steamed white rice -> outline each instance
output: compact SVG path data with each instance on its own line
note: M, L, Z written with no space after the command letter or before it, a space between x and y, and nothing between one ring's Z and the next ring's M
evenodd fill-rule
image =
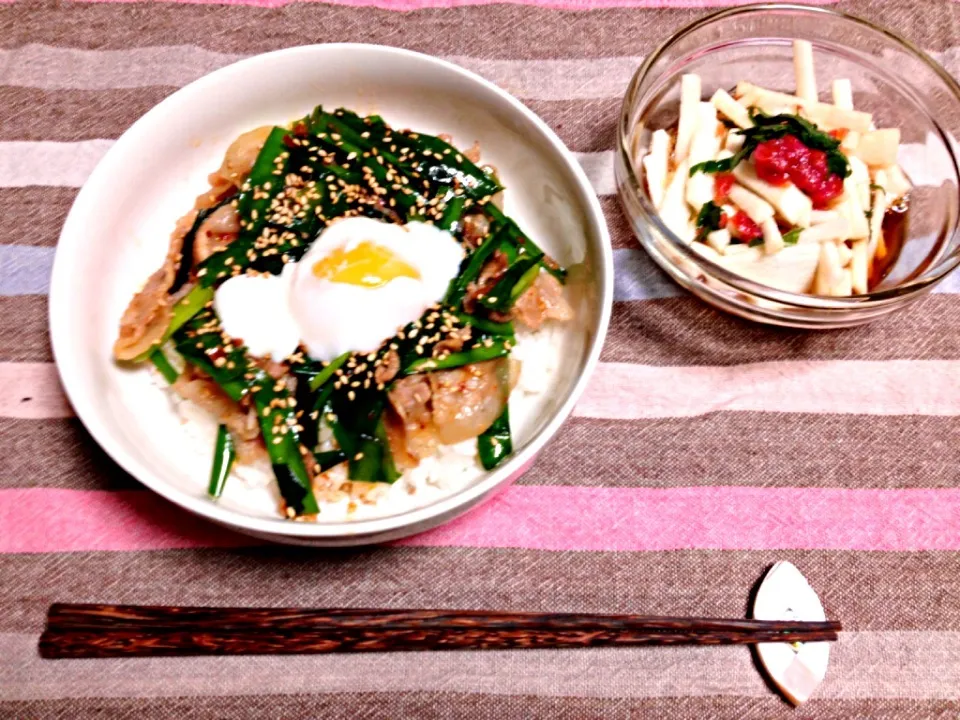
M325 522L365 519L386 516L427 505L463 489L485 472L479 462L475 438L454 445L440 446L436 455L421 461L418 467L407 470L395 484L379 484L361 496L339 492L327 497L318 494L317 500L320 508L319 520ZM521 363L520 378L509 400L512 432L516 446L527 436L528 430L541 414L541 410L548 397L545 393L552 383L561 359L562 330L557 326L550 324L537 332L519 331L511 356ZM216 502L251 515L280 515L280 498L269 462L258 465L235 465L221 497ZM212 458L217 426L213 418L198 406L177 396L155 371L152 381L163 388L169 402L180 419L182 437L170 440L186 452ZM198 493L206 492L206 476L198 473L190 475ZM330 471L345 475L345 469L341 466Z

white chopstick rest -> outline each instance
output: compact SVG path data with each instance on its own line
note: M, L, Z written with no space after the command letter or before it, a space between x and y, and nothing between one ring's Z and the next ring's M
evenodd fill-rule
M761 643L756 646L759 658L769 677L793 704L798 705L808 700L825 677L829 661L830 645L826 642L807 643ZM760 584L753 606L754 619L779 620L825 621L826 617L818 596L798 569L791 562L781 561L773 565Z

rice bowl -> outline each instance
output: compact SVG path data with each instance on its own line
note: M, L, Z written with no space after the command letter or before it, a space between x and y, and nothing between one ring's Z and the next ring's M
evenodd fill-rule
M136 124L109 152L81 192L64 229L55 264L51 295L51 328L54 350L65 388L77 412L97 440L125 468L151 488L189 510L244 532L284 542L325 545L361 544L401 537L451 519L519 475L572 409L596 360L607 324L612 290L612 256L598 203L580 168L555 136L525 108L494 86L452 65L414 53L387 48L348 45L296 48L254 58L213 73L171 96ZM202 423L184 424L178 410L152 374L110 367L109 350L117 322L128 299L163 256L171 223L180 215L233 136L258 124L284 122L308 110L316 101L384 114L396 124L435 133L449 132L460 142L480 141L486 159L497 167L510 193L505 209L570 270L569 290L579 319L555 338L559 360L548 386L530 402L519 402L514 455L500 467L436 488L414 477L415 494L403 493L396 503L358 508L351 522L288 523L259 504L270 491L258 486L255 476L227 491L219 503L210 503L203 492L210 466L209 443ZM221 93L216 107L204 101L211 91ZM202 453L191 450L193 442L205 444Z

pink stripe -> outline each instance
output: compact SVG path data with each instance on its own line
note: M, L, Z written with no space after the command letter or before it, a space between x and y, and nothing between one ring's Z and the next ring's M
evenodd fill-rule
M650 366L621 363L600 363L573 414L583 417L618 419L640 419L695 416L720 411L792 412L796 413L960 416L960 361L936 360L894 360L890 361L803 361L773 362L728 366ZM72 411L62 394L54 365L41 363L0 363L0 417L49 418L72 416Z
M82 491L58 489L19 488L0 490L0 553L62 552L93 550L108 551L152 550L203 547L226 547L252 545L255 541L227 530L181 510L151 492L139 491Z
M508 4L513 4L561 10L591 10L609 8L695 8L726 7L742 4L737 0L509 0ZM504 3L504 0L306 0L312 2L351 7L372 7L396 11L411 11L425 9L439 9ZM208 4L248 6L267 8L281 7L305 0L153 0L155 2L169 2L183 4ZM103 3L118 3L138 2L142 0L74 0L82 2ZM797 0L803 4L814 5L832 5L835 0ZM14 0L0 0L2 2Z
M467 515L443 527L399 543L407 546L513 548L586 551L642 551L687 549L841 549L871 551L960 550L960 489L898 490L786 489L723 487L659 489L513 486ZM151 493L136 491L117 492L46 489L0 489L0 553L142 550L253 545L258 541L240 537L182 512Z
M464 518L411 540L409 544L434 546L509 547L551 550L640 551L687 549L834 549L895 551L960 549L960 489L936 490L869 490L721 487L654 489L515 486Z

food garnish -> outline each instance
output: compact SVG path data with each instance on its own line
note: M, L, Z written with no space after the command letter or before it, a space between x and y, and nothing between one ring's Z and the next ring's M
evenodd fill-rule
M508 400L516 380L517 361L509 357L517 341L515 322L535 330L547 320L567 320L572 312L561 291L565 272L497 206L503 189L496 175L442 138L389 127L380 116L362 117L343 108L329 113L321 108L287 127L260 128L237 139L193 211L179 221L165 262L126 309L114 353L119 361L151 360L176 392L208 409L220 421L208 494L219 497L233 465L268 458L288 517L314 516L322 509L318 497L346 484L392 483L443 445L475 439L478 461L491 470L512 453ZM179 373L169 361L174 355L185 364Z
M880 282L899 248L899 236L885 236L885 219L891 213L906 213L910 184L897 162L901 131L895 128L875 128L872 114L854 110L852 86L848 79L836 79L832 86L832 104L819 101L813 69L813 51L810 42L794 41L795 94L769 90L741 80L732 93L719 88L707 103L701 100L701 77L689 73L681 78L679 119L674 130L655 129L641 162L649 196L666 227L710 261L754 281L791 292L838 296L864 294ZM902 230L903 223L889 223Z

